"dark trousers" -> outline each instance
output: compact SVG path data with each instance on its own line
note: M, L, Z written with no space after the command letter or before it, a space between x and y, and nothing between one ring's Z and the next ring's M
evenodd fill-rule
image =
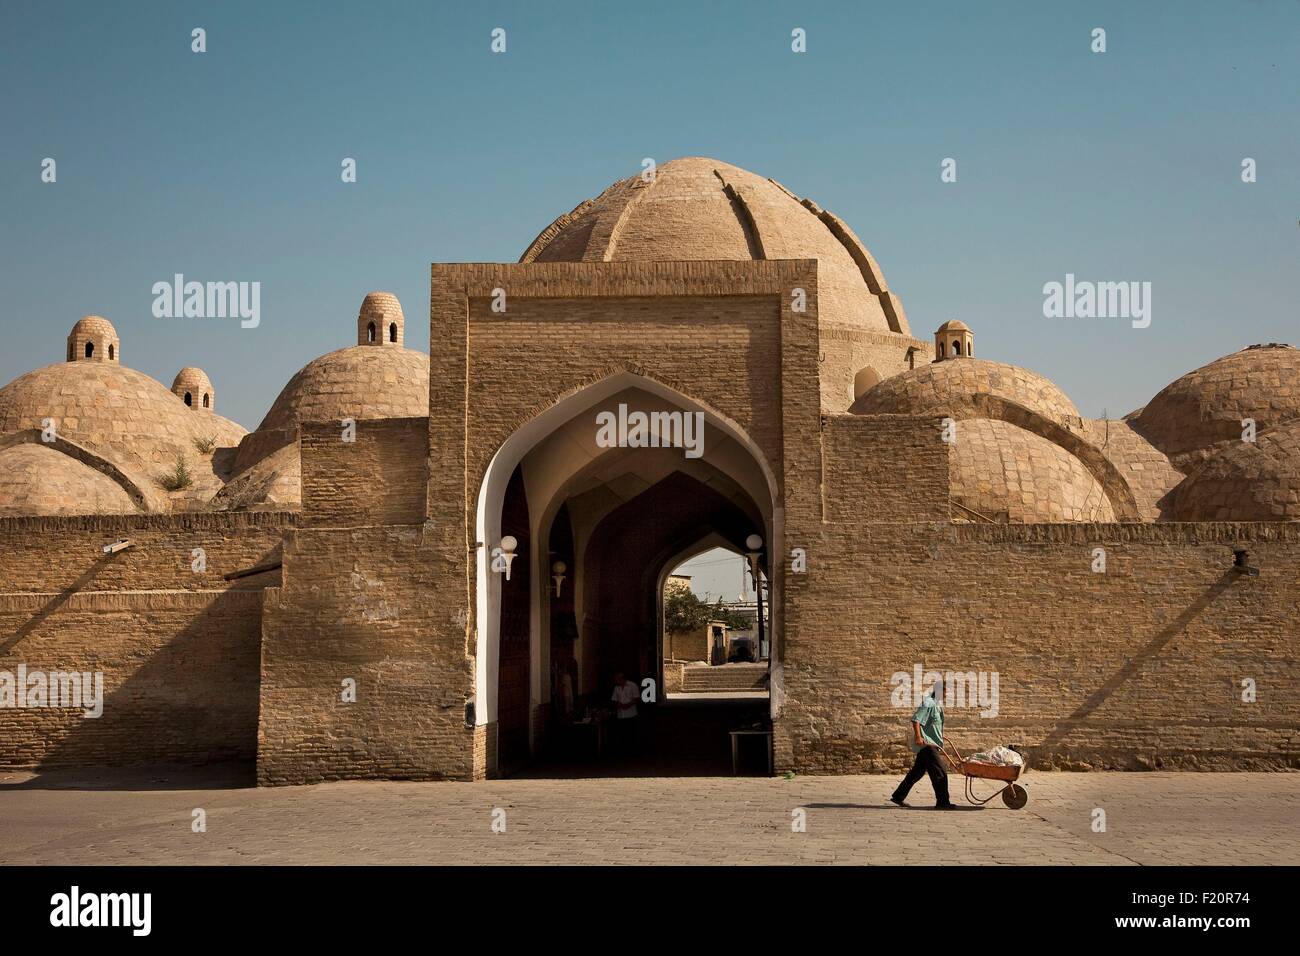
M948 781L942 758L938 749L927 745L917 753L913 766L894 793L894 798L901 800L905 799L912 788L924 775L928 774L935 793L937 805L949 804Z

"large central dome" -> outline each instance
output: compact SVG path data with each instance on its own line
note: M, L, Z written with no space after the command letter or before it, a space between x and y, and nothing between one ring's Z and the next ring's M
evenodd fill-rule
M887 288L876 261L842 220L808 200L801 200L778 183L732 165L706 158L694 157L673 160L658 166L650 182L639 175L616 182L593 200L587 200L543 230L521 257L521 262L552 262L818 259L819 319L822 327L910 334L902 306Z

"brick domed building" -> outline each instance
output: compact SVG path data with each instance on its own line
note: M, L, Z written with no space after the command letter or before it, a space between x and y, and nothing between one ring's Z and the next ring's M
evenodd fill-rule
M363 300L357 319L357 344L319 357L308 363L286 384L257 429L241 441L235 455L232 479L213 499L214 508L223 509L299 508L301 501L301 473L297 438L302 423L315 423L411 418L428 418L429 356L404 347L404 316L397 298L388 292L370 292Z
M188 408L182 398L154 379L121 364L120 338L111 323L98 315L79 319L68 338L67 361L26 373L0 389L0 456L19 445L40 445L45 455L20 452L22 466L9 469L0 492L0 514L81 514L199 510L223 483L218 448L231 447L242 439L245 429L208 408ZM166 480L180 468L190 476L184 485ZM109 492L103 481L114 483L121 493ZM123 496L134 504L130 510L123 505Z
M919 340L873 257L844 221L772 180L698 156L621 180L545 227L517 262L432 265L429 354L405 349L402 307L388 292L367 295L357 316L357 344L314 359L289 381L253 433L216 417L208 375L186 367L170 389L120 364L121 344L107 320L82 320L68 339L68 362L24 375L0 390L0 615L13 635L5 661L102 662L109 696L102 721L82 722L57 711L18 720L0 708L0 766L247 759L264 785L354 777L479 779L545 761L572 740L578 707L601 708L616 670L640 682L658 757L726 761L730 728L770 729L775 769L828 773L884 769L907 759L900 729L910 711L912 673L1000 677L1001 699L978 711L954 704L948 723L959 745L1018 742L1038 767L1297 767L1294 638L1300 575L1300 363L1290 346L1248 347L1180 378L1125 420L1086 419L1058 387L1033 371L975 355L975 330L955 318ZM759 626L770 649L763 700L694 703L664 697L662 594L668 574L685 559L717 546L748 556L760 582ZM212 453L188 490L161 488L157 473L204 446ZM1271 703L1258 710L1239 691L1247 677ZM45 421L57 421L57 441L40 440Z

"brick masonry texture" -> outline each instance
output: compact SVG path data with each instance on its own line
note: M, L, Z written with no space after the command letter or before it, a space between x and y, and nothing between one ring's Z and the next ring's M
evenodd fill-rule
M1000 674L1000 712L987 720L971 709L950 709L945 730L965 750L1009 742L1027 747L1034 765L1075 769L1272 768L1300 766L1300 709L1292 692L1300 676L1293 649L1300 606L1300 528L1287 525L879 525L861 521L855 535L826 535L823 553L812 552L798 626L787 619L784 717L777 723L780 765L805 772L841 773L902 766L911 759L904 746L910 707L891 707L891 674L923 669ZM1233 545L1248 547L1258 578L1231 572ZM1248 677L1259 685L1258 703L1243 703L1241 682ZM1091 571L1095 547L1107 549L1107 573Z
M0 708L0 768L109 764L198 763L226 759L251 759L255 754L263 586L276 575L262 574L227 582L223 575L275 560L290 515L262 514L0 519L0 669L14 674L21 663L31 670L103 671L104 715L89 720L74 710ZM192 549L202 547L208 556L205 573L192 571ZM105 556L100 546L125 537L133 547Z
M437 600L439 579L454 571L428 545L423 524L377 528L303 529L288 533L284 542L286 567L282 589L269 590L265 610L257 775L263 785L364 777L416 779L467 778L473 776L475 730L465 726L465 704L472 686L462 621L457 621L455 603ZM343 701L343 680L356 682L356 703Z
M702 404L750 438L773 476L774 658L770 680L777 770L841 774L901 766L909 707L893 707L891 675L923 669L999 674L998 716L953 707L948 728L962 748L1020 743L1037 767L1238 769L1300 766L1294 644L1300 605L1300 524L957 524L952 449L939 438L942 415L1005 423L1069 451L1127 520L1163 513L1176 476L1136 423L1108 450L1048 382L986 364L910 376L917 381L999 377L977 396L955 391L847 414L856 362L878 362L882 377L902 370L904 335L819 321L817 260L740 259L725 262L565 261L433 266L427 418L418 371L391 383L406 398L402 418L361 383L326 418L375 397L376 419L358 414L356 442L342 443L339 422L295 414L266 441L300 463L302 511L0 519L0 664L105 670L108 704L99 722L54 712L0 711L0 767L256 758L258 782L275 785L357 778L478 779L498 773L498 725L467 722L477 676L476 511L488 463L515 431L574 393L625 372ZM1231 572L1233 546L1247 548L1258 577ZM534 740L549 714L547 701L528 701ZM283 570L226 581L225 574L279 561ZM207 550L208 572L190 570L192 548ZM110 557L98 548L120 537L135 546ZM791 572L790 549L806 551L807 573ZM1259 702L1241 702L1241 681L1257 682ZM793 288L807 291L807 312L793 311ZM370 356L401 355L405 349L356 347ZM1096 547L1106 549L1106 573L1092 572ZM1135 494L1127 475L1156 471ZM759 223L763 204L736 192ZM1216 478L1247 468L1225 457ZM1050 513L1050 493L1022 518ZM492 311L495 289L506 292L506 313ZM355 681L356 702L343 699L346 680ZM264 478L287 479L289 462ZM829 222L805 205L813 227Z
M303 515L305 524L329 527L422 523L424 515L428 460L428 419L423 417L356 422L353 441L344 441L342 427L336 422L304 425L301 430L300 450L303 473Z

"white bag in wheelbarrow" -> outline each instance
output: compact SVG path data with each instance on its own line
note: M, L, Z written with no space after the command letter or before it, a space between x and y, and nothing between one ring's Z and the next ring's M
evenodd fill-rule
M997 746L988 751L971 754L967 759L968 761L999 766L1014 766L1019 767L1023 766L1023 758L1015 751L1003 746Z

